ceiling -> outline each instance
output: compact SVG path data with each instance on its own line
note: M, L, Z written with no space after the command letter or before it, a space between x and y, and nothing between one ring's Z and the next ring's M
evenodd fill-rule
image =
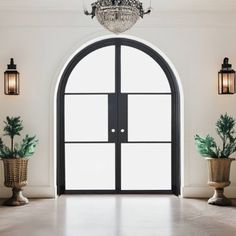
M236 0L151 0L152 6L154 12L177 11L200 11L221 12L236 12ZM0 10L65 10L82 11L83 7L83 1L89 10L91 2L93 2L96 0L0 0ZM142 0L143 4L146 9L150 4L150 0Z

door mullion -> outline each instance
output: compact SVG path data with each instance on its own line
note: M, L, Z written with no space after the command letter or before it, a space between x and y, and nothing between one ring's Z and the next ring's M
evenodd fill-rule
M126 94L119 94L118 98L119 102L118 113L118 118L119 126L118 124L119 129L119 131L118 129L119 135L120 143L127 143L128 139L128 123L127 125L128 117L128 95Z
M114 94L109 94L108 97L108 142L110 143L114 143L115 145L115 167L114 165L115 171L115 190L113 191L117 191L117 185L119 188L120 184L120 176L117 166L119 166L119 162L118 164L119 159L118 157L120 156L119 151L120 150L118 146L118 134L117 136L118 128L118 122L117 117L118 119L117 108L117 95L116 93Z
M127 121L127 96L128 95L119 93L117 99L118 97L118 129L117 134L119 138L118 137L117 150L117 162L118 166L117 171L119 171L118 175L119 179L118 186L119 187L118 190L120 193L122 190L122 181L121 177L122 169L122 157L121 159L122 151L122 143L126 143L127 141L127 128L128 130Z
M117 136L116 143L116 158L115 164L116 163L115 169L116 167L116 184L115 182L116 187L116 191L119 192L121 191L121 148L120 131L119 133L120 128L119 119L118 120L119 114L119 97L121 90L121 47L119 43L117 43L115 47L115 88L116 100L117 122L117 127L116 138Z
M116 99L117 99L115 94L109 94L108 97L108 142L111 143L116 143L117 139L117 116Z

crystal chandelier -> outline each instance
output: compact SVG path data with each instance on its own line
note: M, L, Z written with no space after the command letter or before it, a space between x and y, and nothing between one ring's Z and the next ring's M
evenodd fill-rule
M114 33L121 33L129 29L136 23L140 16L142 19L144 15L149 13L151 12L150 7L148 10L144 11L142 4L139 0L97 0L97 1L91 4L92 10L90 14L87 10L84 11L86 15L90 15L93 19L95 15L96 16L99 23L104 27L110 31Z

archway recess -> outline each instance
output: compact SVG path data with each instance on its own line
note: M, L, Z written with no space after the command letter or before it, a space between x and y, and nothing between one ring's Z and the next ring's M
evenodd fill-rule
M57 188L58 194L67 193L172 193L176 195L180 195L180 97L178 84L175 75L167 61L160 54L150 47L140 42L130 39L117 37L102 40L89 45L77 53L71 60L66 67L61 77L57 94ZM66 156L71 155L71 151L68 147L75 149L75 144L81 147L88 144L105 144L103 143L114 144L114 162L109 163L115 167L112 174L104 177L108 180L113 178L114 186L97 188L72 187L67 184L66 180L75 177L76 171L71 169L66 171ZM153 186L144 187L139 184L142 179L132 184L132 178L128 179L129 173L133 171L137 165L137 159L128 167L121 166L128 160L121 157L125 151L125 147L130 156L136 157L138 153L145 152L145 148L150 151L150 145L156 145L157 149L167 150L166 159L169 157L169 182L163 187L154 182ZM99 96L94 100L98 101L101 98L107 101L108 118L107 131L107 137L103 139L98 137L91 141L88 137L84 138L87 134L76 139L76 134L82 134L82 126L86 127L85 122L80 128L76 128L75 121L80 119L82 113L75 115L75 120L71 119L71 113L68 114L69 101L73 95L77 98L72 103L76 105L75 109L71 108L70 112L77 109L80 102L78 98L83 96L83 99L89 96ZM81 68L80 66L86 58L102 49L110 49L114 51L113 60L114 58L114 83L109 91L95 91L101 84L95 87L90 91L83 89L75 75ZM145 89L145 84L140 83L139 88L129 88L131 82L125 84L123 68L130 64L139 71L139 74L148 81L152 76L151 67L144 66L143 71L140 70L143 65L136 62L141 54L146 56L154 62L160 75L157 81L164 77L167 82L163 82L160 89L160 84L154 82L153 86ZM139 116L137 112L142 103L144 108L150 106L153 112L149 117L153 117L158 120L153 125L153 129L147 126L143 126L143 133L148 129L152 131L140 138L138 133L133 130L142 129L142 128L134 125L132 130L132 123L129 115L133 113L133 120ZM149 166L156 166L156 170L146 172L145 177L148 172L152 173L147 180L149 182L159 176L155 176L155 172L161 171L164 160L160 156L158 161ZM111 68L110 61L104 57L103 66L104 73L108 67ZM169 126L160 131L157 130L165 120L169 121ZM162 106L163 102L170 104L170 110L165 112ZM131 144L137 147L139 151L134 154L128 145ZM136 109L129 110L132 105L132 100L136 100ZM137 166L136 175L133 179L138 179L141 172ZM89 75L94 68L92 63L87 73ZM150 98L158 102L150 104ZM132 60L128 55L136 55ZM162 154L157 150L155 156ZM81 156L81 152L78 151L76 155ZM75 162L67 165L75 166ZM74 89L78 86L80 87L78 91ZM149 105L145 106L145 99ZM95 175L95 168L91 173ZM143 144L142 148L136 146ZM134 86L139 86L137 81ZM121 171L126 169L126 174ZM100 178L99 172L96 179ZM159 137L157 137L159 133L163 134ZM74 134L68 136L72 131ZM141 165L145 166L140 160ZM96 152L100 152L98 148ZM146 124L149 123L146 119ZM127 182L126 186L123 184ZM145 158L150 161L151 159Z

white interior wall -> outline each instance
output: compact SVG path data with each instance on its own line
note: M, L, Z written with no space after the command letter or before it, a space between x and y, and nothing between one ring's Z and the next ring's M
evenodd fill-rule
M39 140L37 151L30 161L29 166L29 184L25 189L25 194L30 197L55 197L55 173L54 104L54 94L59 75L63 67L73 53L85 43L98 37L109 34L96 23L74 11L55 11L51 10L43 11L1 11L0 18L0 73L2 77L0 84L0 126L7 115L14 116L20 115L24 121L25 133L36 134ZM193 138L195 133L204 134L209 133L215 135L214 125L220 114L226 112L236 117L236 109L234 105L236 101L236 95L217 95L217 75L224 57L227 55L236 70L236 46L235 42L236 30L235 26L236 18L233 14L224 13L220 14L188 12L162 12L156 17L151 16L141 21L127 34L148 41L162 51L171 61L177 70L183 87L184 99L184 121L183 125L184 133L184 148L182 158L182 194L186 197L208 197L212 192L207 186L207 172L206 163L195 150ZM5 96L3 90L3 74L11 57L14 58L21 76L21 96ZM229 197L236 197L236 163L232 163L231 179L232 183L226 190ZM0 171L0 197L9 196L11 190L3 187L3 171Z

